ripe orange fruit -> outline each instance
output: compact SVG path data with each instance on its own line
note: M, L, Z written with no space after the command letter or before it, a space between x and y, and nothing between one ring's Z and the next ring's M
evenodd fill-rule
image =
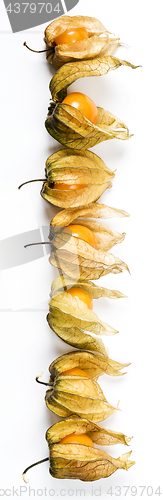
M70 443L85 444L83 445L94 447L94 443L93 442L86 434L82 434L78 435L74 433L73 433L66 436L59 441L59 443Z
M66 230L71 231L73 237L74 236L84 240L85 241L95 248L97 247L96 237L95 236L93 232L88 228L82 225L79 225L73 224L66 227L63 231L67 232L68 231Z
M69 94L68 94L64 100L63 99L62 103L71 105L83 113L83 114L88 120L94 124L96 124L98 116L98 110L94 102L87 96L86 95L79 92L74 92Z
M65 30L64 32L56 37L54 41L56 45L60 45L75 42L80 41L86 39L90 38L89 37L87 29L83 27L79 28L74 28Z
M69 370L67 370L65 371L60 374L61 375L75 375L84 376L88 378L90 378L88 374L85 371L78 368L73 368Z
M54 182L53 189L64 190L77 190L82 189L88 186L85 184L71 184L71 185L63 183L56 182L55 184Z
M87 304L88 308L92 310L93 308L93 301L91 295L87 292L86 291L76 287L69 288L71 289L66 290L66 293L68 293L75 297L77 297L81 300Z

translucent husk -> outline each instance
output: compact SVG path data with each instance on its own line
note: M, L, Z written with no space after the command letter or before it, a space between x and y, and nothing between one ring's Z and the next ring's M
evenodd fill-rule
M49 472L53 477L63 479L76 479L84 481L93 481L109 476L119 469L123 469L127 470L136 463L130 460L129 460L131 452L127 453L116 459L110 456L106 453L96 448L88 447L84 445L71 444L58 444L53 446L50 450L50 467ZM66 460L64 455L65 451L65 445L67 456L70 457Z
M66 315L62 313L58 314L58 310L55 310L51 308L51 312L47 316L47 320L50 327L63 341L67 343L73 347L80 349L84 349L97 352L103 354L104 356L108 356L108 349L106 348L102 339L99 339L94 333L94 336L90 335L85 331L74 324L75 322L77 325L77 318L74 318L74 310L72 317ZM51 288L51 293L50 295L51 299L59 295L64 291L74 286L83 290L84 290L91 295L92 299L97 299L101 297L107 297L111 299L116 299L120 298L125 297L122 293L116 290L109 290L105 288L96 285L90 281L86 280L82 281L77 281L62 274L53 281ZM66 319L68 319L68 325L72 325L67 327ZM81 323L78 319L78 324L82 324ZM115 365L114 368L118 368Z
M68 149L62 149L53 154L47 159L45 173L46 173L47 181L43 185L41 192L42 197L54 205L64 208L77 207L88 204L97 200L107 188L112 187L111 179L115 176L114 172L110 170L100 158L92 152L88 151L81 152L76 150ZM76 190L62 190L56 189L51 185L56 182L70 185L75 184L85 184L87 187Z
M59 231L59 229L65 227L69 225L75 221L75 225L79 222L79 218L84 217L94 218L98 219L106 219L118 217L128 217L129 215L128 213L122 210L107 206L107 205L96 203L90 203L89 205L78 208L72 208L65 210L60 211L52 220L50 224L50 227L52 231L52 234Z
M63 326L69 328L74 327L78 327L97 335L112 335L118 332L109 325L101 320L93 311L89 309L86 303L85 303L77 297L73 296L69 293L64 292L52 298L49 305L49 309L52 315L55 317L56 327L59 322L59 326Z
M118 60L109 56L104 56L91 60L87 60L79 62L68 63L58 70L50 82L50 89L54 103L50 105L45 125L49 133L62 144L74 149L84 150L94 146L102 141L108 140L114 138L126 140L130 137L128 128L121 120L111 113L98 107L98 117L96 125L92 124L88 119L86 119L82 112L69 105L62 102L67 93L67 88L79 78L94 76L99 76L108 73L108 71L113 70L122 65L128 66L135 68L137 67L125 61Z
M85 481L92 481L109 476L118 469L127 469L134 465L134 462L129 460L131 452L127 453L116 459L110 456L106 453L94 447L92 447L82 444L76 444L60 443L59 441L65 436L73 433L76 434L86 434L96 445L112 445L121 444L128 445L131 439L127 437L123 434L118 432L105 429L85 418L81 418L78 416L73 416L55 424L49 428L46 434L46 438L49 446L50 460L50 474L54 477L62 479L63 478L79 479Z
M62 317L56 318L55 314L50 313L47 315L47 319L49 326L57 335L60 338L66 343L70 345L75 348L81 349L85 349L97 352L107 356L108 354L108 350L105 345L102 339L91 335L86 332L80 328L75 326L67 327L64 326Z
M115 57L109 56L102 56L104 57L99 57L92 60L86 60L76 63L68 63L58 70L52 78L50 82L50 91L54 102L57 101L61 102L67 93L67 88L75 81L80 78L95 76L101 76L107 74L109 71L114 70L122 66L126 66L135 69L138 67L124 60L121 60Z
M53 22L45 29L45 38L44 38L47 48L49 48L49 52L47 52L47 60L58 68L69 61L78 61L84 59L92 59L102 54L111 55L120 44L119 39L114 37L110 37L108 32L100 21L94 17L82 16L63 16ZM88 39L77 42L55 46L54 39L68 29L77 28L80 27L84 27L88 30L89 37Z
M58 295L62 292L72 287L76 286L76 287L86 291L87 292L91 295L92 299L97 299L102 297L106 297L110 299L115 299L127 297L125 295L120 292L116 290L110 290L106 288L102 287L99 286L88 280L80 281L73 280L73 279L63 275L59 275L58 277L54 279L51 286L51 290L50 297L52 298Z
M111 376L117 376L122 375L121 370L127 367L130 363L123 364L115 361L111 359L107 356L103 356L99 354L95 354L85 351L78 350L78 351L69 352L61 356L51 363L49 369L51 376L51 380L53 380L63 372L73 368L79 368L85 371L92 378L97 379L101 375L105 373Z
M59 269L65 274L75 280L96 279L111 272L118 273L124 270L129 270L127 265L122 261L106 251L116 244L122 242L125 236L125 232L121 234L106 227L94 221L90 221L84 218L87 215L92 218L100 218L110 216L117 214L119 212L106 206L93 203L86 207L82 207L79 209L71 209L62 211L54 217L50 224L51 254L49 259L51 264ZM71 223L84 225L92 230L96 237L97 245L96 249L91 245L78 237L72 236L72 232L66 227ZM120 211L120 215L129 215Z
M102 421L113 413L119 407L114 407L108 403L99 385L95 379L86 377L83 373L83 375L59 375L54 379L52 374L50 378L50 385L53 381L53 386L46 393L45 399L47 407L53 412L60 416L65 417L73 415L71 414L76 414L82 417L86 417L90 420L94 422ZM68 362L66 366L71 366L72 363ZM81 351L81 358L83 354Z
M67 417L76 414L85 419L85 417L94 422L102 421L114 412L118 407L113 407L106 399L97 381L98 377L104 373L114 376L121 375L120 371L128 365L112 361L110 358L84 351L77 351L65 354L52 362L49 368L50 374L50 379L49 383L51 387L46 393L45 399L48 409L62 417ZM85 375L65 375L62 373L73 368L79 368L87 372L89 378Z
M49 428L46 433L46 438L50 447L54 444L59 442L63 438L68 435L73 433L78 435L82 434L86 434L95 444L103 446L111 445L112 446L118 444L129 445L131 440L131 439L122 433L110 430L111 429L106 429L97 424L92 422L85 418L82 418L78 416L73 416L67 418L63 421L58 422Z
M125 140L129 139L131 137L127 126L113 114L98 107L98 119L96 125L95 125L85 118L82 112L70 105L63 103L56 104L52 103L49 108L47 118L45 122L45 126L50 135L51 135L58 141L69 148L80 150L91 148L103 141L113 139L115 138Z

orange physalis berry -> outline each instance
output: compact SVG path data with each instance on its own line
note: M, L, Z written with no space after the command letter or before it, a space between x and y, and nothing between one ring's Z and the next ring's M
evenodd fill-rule
M86 119L87 119L94 124L96 124L98 117L98 110L94 102L87 96L86 95L79 92L75 92L68 94L64 100L63 99L62 103L71 105L72 106L82 112Z

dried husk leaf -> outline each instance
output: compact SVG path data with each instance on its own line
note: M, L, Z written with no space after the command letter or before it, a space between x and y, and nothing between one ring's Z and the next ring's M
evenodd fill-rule
M61 356L51 363L49 369L51 376L52 381L63 372L69 370L73 368L78 368L85 371L91 378L97 379L101 375L105 373L111 376L123 375L119 372L131 363L122 364L112 360L107 356L103 356L99 354L95 354L85 351L78 350L73 352L68 353Z
M70 105L61 103L56 104L52 103L49 108L47 118L45 122L45 126L50 135L51 135L62 144L72 149L83 150L90 148L103 141L115 138L125 140L129 139L131 137L127 126L118 118L108 111L104 111L103 109L98 107L98 119L96 125L93 124L85 118L82 112Z
M96 201L106 189L112 187L111 179L115 176L114 172L110 170L100 158L92 152L88 151L81 152L76 150L68 149L63 149L53 154L47 159L45 172L48 182L44 182L41 192L42 197L51 203L62 208L76 207ZM86 184L88 187L76 190L63 190L55 189L51 184L57 182L64 182L64 184Z
M110 456L104 452L96 448L88 447L84 445L66 444L54 444L50 449L50 465L49 472L53 477L62 479L76 479L84 481L93 481L109 476L119 469L123 469L127 470L136 463L130 460L129 460L131 452L127 453L116 459ZM65 459L65 451L69 458Z
M131 452L127 453L116 459L110 456L106 453L94 447L91 447L83 444L67 443L60 443L61 438L73 433L78 435L85 434L97 445L113 445L120 444L129 445L131 438L126 437L124 434L118 432L105 429L85 418L73 415L74 416L66 418L66 419L55 424L48 429L46 433L46 439L49 445L50 459L50 472L53 477L64 478L79 479L85 481L91 481L110 476L115 471L122 468L126 470L136 463L129 460Z
M125 61L121 61L116 58L106 56L92 60L87 60L76 63L69 63L60 68L51 80L50 85L51 94L54 101L50 106L48 110L48 114L45 125L49 133L62 144L74 149L84 150L97 144L102 141L114 138L122 139L124 140L130 138L129 131L126 125L114 115L108 111L104 111L102 108L98 107L98 119L96 125L93 124L85 118L82 112L69 105L62 102L67 93L67 87L73 83L76 79L88 76L97 76L105 74L109 71L123 65L129 66L133 68L137 67Z
M59 375L54 380L53 387L46 392L45 400L48 408L55 413L61 416L67 417L75 413L82 417L86 417L90 420L94 422L102 421L114 412L118 407L111 406L107 401L98 383L94 380L83 375L82 376L76 375ZM50 377L50 382L53 380Z
M59 228L62 228L67 226L74 222L78 224L80 217L101 218L105 219L117 217L128 217L129 215L128 213L122 210L110 207L107 206L107 205L95 203L90 203L89 205L78 208L72 208L65 210L60 211L51 221L50 226L53 231L53 233L58 232Z
M117 215L124 216L129 214L95 203L93 203L88 206L75 209L71 209L62 211L53 218L50 225L50 238L52 243L50 259L49 258L51 264L59 269L68 276L75 280L96 279L111 272L116 273L122 272L124 269L129 270L127 265L119 259L110 254L106 254L103 250L111 248L115 244L123 241L125 234L118 233L98 224L98 222L91 222L84 219L79 219L79 217L89 216L90 217L99 218L113 216ZM87 225L95 233L97 241L97 249L91 246L90 244L79 238L71 235L71 231L66 227L71 223Z
M100 173L102 183L112 179L116 174L106 166L102 159L93 152L89 151L82 152L66 148L60 150L49 156L46 162L46 167L45 171L49 182L63 181L75 182L80 184L82 182L91 182L93 174L96 183L97 177ZM68 172L72 170L76 173L71 178L70 172ZM64 172L64 178L63 175L63 170Z
M80 189L74 190L61 190L50 187L46 182L44 183L40 194L45 199L49 202L54 205L62 208L77 207L81 205L86 204L90 202L98 200L105 190L112 187L112 183L110 181L100 184L90 184L86 187Z
M112 54L120 44L120 43L118 38L110 38L109 33L98 19L86 16L64 16L52 22L45 30L45 39L46 46L50 49L47 53L47 60L58 68L69 61L76 61L84 59L91 59L102 54ZM54 47L55 44L54 39L68 29L77 28L79 27L84 27L88 30L89 37L88 39L77 42L66 44L58 45Z
M80 281L73 280L73 279L68 277L61 274L56 278L53 281L51 287L51 291L50 296L51 298L72 287L76 286L76 287L86 291L87 292L91 295L92 299L97 299L102 297L106 297L110 299L112 299L125 298L126 296L120 292L116 290L110 290L106 288L102 287L100 287L92 282L88 280Z
M52 251L49 260L51 264L61 270L62 272L76 280L83 279L93 280L110 273L119 273L125 270L129 271L127 264L126 264L118 258L109 253L107 254L100 249L96 249L83 240L79 238L71 236L69 232L64 232L62 231L56 235L52 242Z
M109 445L113 445L120 444L129 445L131 438L129 438L122 433L106 429L105 429L97 424L92 422L87 419L83 419L78 416L73 416L66 419L55 424L48 429L46 433L46 438L48 442L49 447L53 446L53 444L57 443L64 437L72 433L80 435L81 434L86 434L95 444L104 446Z
M62 320L62 326L70 328L72 326L78 327L82 329L96 334L97 335L112 335L118 332L116 330L106 323L99 319L97 315L91 310L88 307L84 302L77 297L75 297L68 293L65 292L52 298L49 305L49 309L51 313L55 316L56 322L56 326L58 319Z
M57 319L57 326L56 321L55 315L49 313L47 316L47 320L50 327L58 336L60 338L66 343L70 345L75 348L88 350L97 352L107 356L108 354L108 350L105 346L103 340L88 334L80 328L73 326L69 328L63 326L62 318Z
M114 70L121 66L126 66L136 69L137 67L126 61L117 59L117 58L110 56L104 56L90 60L86 60L79 62L68 63L61 67L56 73L51 80L50 85L50 90L52 97L53 101L58 101L62 102L63 99L66 94L66 89L75 81L80 78L86 77L97 76L101 76L107 74L110 70Z

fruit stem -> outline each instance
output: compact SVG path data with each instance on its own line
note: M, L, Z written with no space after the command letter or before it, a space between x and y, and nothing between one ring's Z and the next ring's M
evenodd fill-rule
M37 382L46 386L53 386L53 382L50 382L48 383L40 381L39 379L42 375L42 372L40 375L36 377L36 382Z
M37 243L33 243L25 245L24 248L26 248L30 246L39 245L44 245L48 244L51 245L51 243L49 242L35 242Z
M24 42L23 45L27 47L30 51L38 53L41 53L46 52L51 50L51 48L49 49L39 50L39 51L32 49L28 46L26 42Z
M27 480L25 476L29 469L30 469L35 466L40 464L49 460L49 457L46 458L41 460L35 463L34 463L25 469L22 475L23 477L24 482L28 483L29 480L28 479Z
M44 182L48 180L46 179L33 179L35 180L30 180L23 183L17 188L20 189L21 189L21 187L29 183L36 182L38 181L43 182L44 180Z

